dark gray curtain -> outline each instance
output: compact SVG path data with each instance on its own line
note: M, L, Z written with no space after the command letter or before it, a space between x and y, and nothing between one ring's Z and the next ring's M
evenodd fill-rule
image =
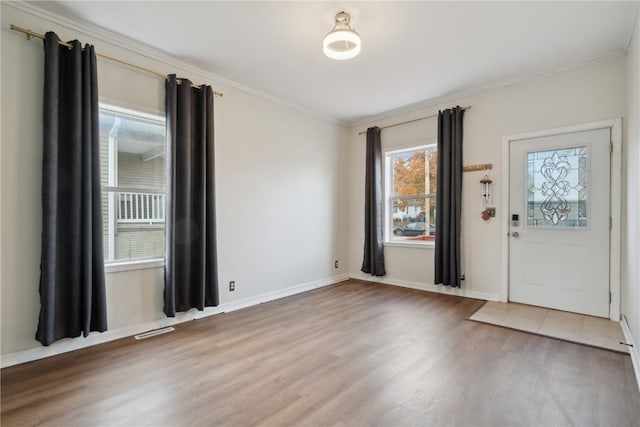
M167 160L168 192L166 231L166 249L164 311L167 316L174 317L177 312L187 311L192 308L203 310L205 306L215 306L219 305L217 267L215 200L213 91L210 86L193 87L188 79L177 79L175 75L169 75L166 84L166 123L168 146Z
M463 141L463 120L464 110L459 107L438 112L438 135L437 148L438 152L437 167L436 224L435 255L435 284L442 284L454 287L460 287L461 269L461 259L460 252L462 189L463 167L462 151Z
M381 136L381 129L377 127L372 127L367 130L366 155L365 198L365 230L364 253L361 271L376 276L385 276L384 262L383 239L382 206L382 167Z
M60 46L58 37L49 31L44 40L45 62L43 124L43 166L42 197L43 217L40 283L39 287L41 306L36 337L43 345L48 345L61 338L86 336L92 331L106 331L107 327L102 225L99 145L99 114L96 58L93 46L86 45L83 50L79 41L72 41L73 48Z

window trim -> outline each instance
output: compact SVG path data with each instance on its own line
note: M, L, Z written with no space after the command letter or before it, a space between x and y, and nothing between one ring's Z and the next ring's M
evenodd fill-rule
M408 144L398 147L398 146L384 150L384 170L383 193L383 201L384 205L383 216L384 225L383 229L384 241L384 245L390 247L401 247L417 249L430 249L435 247L435 240L431 241L411 240L392 240L392 227L391 198L393 197L390 193L393 187L393 170L391 162L392 155L405 152L416 151L422 149L426 150L432 147L437 150L437 140L422 140L412 144ZM435 194L425 193L424 195L425 199L435 198ZM422 195L417 197L423 197Z
M162 112L152 113L142 110L139 106L126 107L118 106L111 102L99 102L99 108L100 114L105 113L118 117L150 124L166 126L166 118ZM132 259L120 259L108 260L106 255L104 259L105 274L120 272L164 267L165 261L165 256L161 257L153 256L155 257ZM142 190L146 193L152 194L167 194L167 190L155 189L143 189L130 187L105 185L100 188L102 192L111 192L115 193L123 191L134 190ZM162 228L166 230L165 222Z
M164 267L165 261L165 257L161 258L154 258L134 260L118 261L109 262L105 261L105 273L107 274L128 271L148 269L159 268Z
M141 120L141 119L147 123L156 124L159 122L166 123L166 118L160 111L156 114L151 113L140 110L136 110L135 107L128 108L119 106L109 103L99 102L99 112L106 111L121 118Z

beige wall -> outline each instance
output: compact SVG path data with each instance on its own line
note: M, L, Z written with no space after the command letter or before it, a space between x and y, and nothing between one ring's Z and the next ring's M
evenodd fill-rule
M626 71L626 100L627 114L624 122L625 140L623 150L623 224L622 247L622 313L626 318L634 339L636 346L640 345L640 176L640 27L640 7L636 17L636 25L627 58ZM636 348L636 354L640 356L640 352Z
M479 192L479 181L484 173L464 173L463 190L463 260L466 279L459 294L499 300L501 292L502 251L501 224L507 214L502 204L503 136L621 117L625 115L625 57L618 57L607 61L596 63L518 84L452 100L445 103L415 110L384 119L363 123L351 129L349 147L350 174L349 179L349 271L352 276L365 277L359 273L362 257L363 227L362 213L363 201L365 136L357 133L372 125L382 126L432 114L443 108L471 105L464 118L464 165L492 163L494 168L488 173L494 183L494 204L497 213L494 219L484 223L480 215L482 209ZM419 288L433 289L433 248L385 247L385 255L387 275L386 280ZM399 147L437 140L437 120L433 118L381 131L383 148Z
M35 358L94 342L95 333L86 339L65 340L44 350L34 339L39 309L38 289L41 222L40 202L41 174L42 45L8 29L11 22L41 33L54 29L63 39L79 39L96 45L97 51L164 72L176 72L198 83L209 83L226 95L215 100L219 270L222 304L228 306L308 283L321 282L346 272L358 278L362 254L364 158L364 137L356 133L367 128L424 116L454 105L472 105L465 118L465 164L492 163L497 217L486 224L480 219L479 174L465 174L463 211L465 280L463 293L490 298L500 297L501 223L507 214L502 205L502 140L503 136L625 116L626 130L623 221L629 234L623 244L623 309L638 342L640 329L638 278L638 200L640 153L638 130L638 28L629 58L620 57L518 84L363 123L348 129L217 80L213 76L132 44L129 51L118 40L62 25L55 17L44 19L2 3L1 75L0 232L1 353L3 358L15 352L28 352ZM162 267L108 273L107 278L109 329L124 334L139 332L140 327L165 322L162 310ZM164 99L163 81L99 60L100 95L103 102L162 115ZM433 249L390 247L385 250L389 281L428 289L433 281ZM383 146L398 147L436 140L436 127L433 119L383 131ZM229 280L236 280L237 292L226 291ZM334 260L340 261L340 269L333 269Z
M83 29L64 27L56 17L45 19L24 11L29 5L12 6L3 1L1 17L2 143L0 148L1 250L1 353L4 360L17 360L4 357L19 352L34 358L99 342L101 334L59 342L45 349L34 340L39 310L38 288L41 238L41 132L43 48L41 41L27 41L24 36L9 29L11 23L42 33L53 29L64 40L76 39L94 44L97 51L159 71L174 72L195 82L212 84L225 98L215 98L216 146L216 178L220 293L223 308L254 303L290 290L330 282L346 271L344 192L342 184L346 130L337 124L288 107L258 94L216 81L215 76L186 66L160 53ZM136 333L168 321L162 311L163 269L157 267L107 273L109 337L116 337ZM101 102L163 115L164 82L152 76L99 60L99 89ZM236 292L229 293L227 283L236 280ZM340 269L334 269L334 260L340 260Z

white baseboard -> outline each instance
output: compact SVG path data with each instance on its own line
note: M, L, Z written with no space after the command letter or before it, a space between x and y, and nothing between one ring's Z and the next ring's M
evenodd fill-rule
M477 299L495 301L500 301L500 295L491 293L480 292L469 290L463 287L459 288L456 288L448 286L408 281L386 277L388 276L380 277L373 276L359 272L357 273L349 273L350 278L374 282L403 287L444 294L453 295L470 298Z
M132 336L141 333L225 312L229 312L275 300L344 281L349 279L348 274L344 274L305 283L247 298L222 304L216 307L208 307L203 311L191 310L185 313L179 313L173 318L164 318L135 325L99 333L95 332L84 338L63 339L47 347L41 346L3 355L0 358L0 367L3 368L44 358L119 339Z
M640 349L636 346L625 316L623 314L621 322L620 321L625 339L627 344L630 344L629 350L636 378L637 384L640 391Z
M315 289L348 280L350 276L343 274L315 281L308 282L283 289L262 294L227 303L223 305L215 308L223 307L223 312L230 312L282 298L309 291ZM211 315L206 310L202 312L195 312L195 319Z

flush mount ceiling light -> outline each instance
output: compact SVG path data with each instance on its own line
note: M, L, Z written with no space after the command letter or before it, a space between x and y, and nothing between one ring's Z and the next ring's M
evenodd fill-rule
M343 60L352 58L358 55L361 49L361 42L360 37L356 31L351 28L350 23L351 16L346 12L341 11L336 14L335 20L335 24L331 31L325 35L323 42L323 52L330 58L338 60Z

